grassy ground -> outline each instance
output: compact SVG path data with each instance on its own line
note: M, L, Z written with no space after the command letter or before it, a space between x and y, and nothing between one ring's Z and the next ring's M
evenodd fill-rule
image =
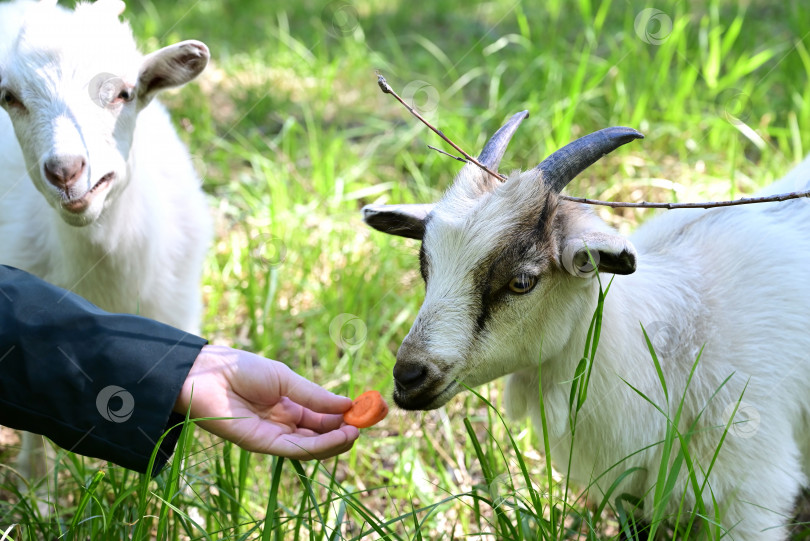
M216 240L206 263L204 334L213 341L247 348L284 362L334 391L350 395L372 388L390 395L395 352L418 310L422 292L414 242L373 233L363 226L358 210L369 202L428 202L436 199L451 181L460 164L425 148L441 142L377 87L375 70L466 150L474 154L506 117L524 108L530 110L500 169L530 167L572 138L609 125L635 126L648 136L596 164L569 186L569 194L606 199L680 201L740 197L779 177L810 150L810 7L802 0L754 4L721 0L707 2L547 1L495 0L481 4L451 0L410 4L400 1L303 1L294 3L132 0L126 13L146 51L189 37L206 41L215 59L199 82L164 97L195 157L217 221ZM422 414L393 413L384 423L367 431L352 451L338 460L301 465L248 454L196 431L183 472L194 493L178 492L169 472L150 483L124 470L72 456L62 456L59 479L60 521L48 521L7 492L0 504L0 540L7 526L10 540L65 535L69 538L346 539L452 539L466 534L482 538L570 538L607 539L617 534L617 519L575 500L568 518L561 518L563 482L547 468L541 439L527 425L510 423L513 446L497 415L482 398L467 392L439 411ZM604 218L627 233L652 212L598 210ZM498 408L501 385L495 383L478 390ZM100 468L106 475L85 491Z

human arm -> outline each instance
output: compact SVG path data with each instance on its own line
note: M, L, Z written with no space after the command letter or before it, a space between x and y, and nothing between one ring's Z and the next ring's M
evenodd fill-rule
M83 299L24 272L0 265L0 425L43 434L70 451L107 460L137 471L146 472L153 449L164 432L183 420L194 387L191 417L248 417L239 419L200 422L203 427L250 450L304 459L329 457L349 449L359 434L354 427L343 426L341 413L351 406L351 400L333 394L295 374L283 364L245 352L219 346L205 346L205 340L152 320L132 315L107 313ZM151 474L160 470L167 461L180 434L176 427L163 439Z
M172 327L135 315L107 313L82 298L17 269L0 266L0 424L46 435L61 447L80 454L104 459L137 471L145 472L155 445L166 430L181 420L182 416L171 412L187 374L206 341ZM174 430L165 437L159 450L152 473L159 471L173 450L179 431Z

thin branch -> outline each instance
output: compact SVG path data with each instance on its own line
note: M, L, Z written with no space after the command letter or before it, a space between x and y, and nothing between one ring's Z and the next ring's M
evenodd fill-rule
M408 109L408 111L455 149L469 162L473 163L486 172L502 181L506 181L506 177L493 171L468 154L446 136L445 137L444 133L433 126L426 120L412 107L403 100L390 86L382 75L378 71L378 84L383 93L390 94L399 102Z
M452 158L463 163L470 163L465 159L461 157L451 154L433 146L429 145L427 145L427 147L437 152Z
M614 202L560 195L560 198L584 204L605 206L613 208L653 208L662 209L711 208L784 201L799 198L810 198L810 190L806 191L785 193L762 197L741 198L736 200L700 202L692 203ZM404 106L418 119L461 154L464 158L455 156L437 148L428 145L429 148L462 162L473 163L486 172L504 182L508 178L492 171L467 153L425 119L412 107L403 100L390 86L382 75L377 72L379 86L384 93L390 94Z
M759 203L778 202L798 198L810 198L810 190L806 191L778 194L773 196L744 198L733 200L710 202L684 203L666 203L640 202L615 202L576 197L560 194L560 198L584 204L605 206L613 208L654 208L663 209L708 208L733 206ZM470 163L466 159L446 152L430 145L426 145L430 149L464 163Z
M771 196L761 197L743 198L735 200L703 202L689 203L679 203L623 202L614 202L588 199L563 195L559 196L564 199L585 204L606 206L614 208L655 208L664 209L709 208L735 206L739 205L763 203L778 202L799 198L805 198L810 197L810 191L804 191L779 194Z

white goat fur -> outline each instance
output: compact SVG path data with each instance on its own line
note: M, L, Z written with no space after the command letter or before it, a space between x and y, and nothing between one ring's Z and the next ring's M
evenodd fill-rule
M209 212L187 149L180 141L163 106L151 99L162 88L181 85L195 76L207 62L208 48L197 42L184 42L144 57L137 49L128 24L118 20L124 3L113 0L101 0L94 5L81 4L72 12L51 4L22 1L0 5L0 90L10 90L26 109L7 105L0 113L0 263L19 267L80 295L108 311L142 314L196 334L201 314L200 274L211 231ZM42 165L47 155L74 154L86 158L85 172L67 194L46 181ZM104 106L92 100L89 85L100 74L114 74L136 93L131 101ZM81 198L107 173L114 173L113 181L99 189L84 212L69 212L60 203L68 198ZM147 73L161 79L144 80Z
M796 499L810 474L810 394L806 378L810 370L810 286L806 269L810 264L810 203L807 199L709 210L673 210L645 224L628 240L616 233L587 209L548 193L537 171L518 173L484 193L469 187L483 184L480 170L467 164L445 197L432 208L422 239L428 274L424 303L397 356L397 363L426 366L430 386L418 391L429 403L414 395L413 410L440 407L462 389L455 380L474 386L510 373L504 398L507 411L514 419L529 415L541 434L539 386L541 373L552 456L559 471L565 472L572 443L569 422L569 391L596 305L599 285L593 273L583 276L564 270L571 267L569 246L588 245L598 262L599 252L637 252L638 267L631 275L600 274L604 286L613 279L604 307L602 331L585 404L579 414L571 464L571 480L583 487L594 484L591 493L596 502L620 474L633 466L643 468L625 479L611 499L624 492L644 498L647 513L652 509L653 487L660 464L666 419L626 384L630 383L666 410L665 397L641 330L668 325L671 339L662 349L659 337L650 336L657 346L669 393L669 416L674 419L692 364L705 346L686 397L680 430L686 432L704 407L688 450L698 472L707 471L733 408L742 395L743 407L723 444L703 495L707 509L713 509L711 493L717 498L722 525L735 540L782 540ZM483 292L475 277L494 254L519 241L546 199L555 207L550 245L537 247L548 255L546 263L520 262L494 273L493 291L505 283L498 275L539 274L537 286L526 295L505 295L481 330L474 319ZM784 179L769 188L766 194L805 190L810 180L809 158ZM390 212L392 218L421 220L425 207L373 205L365 209L366 217ZM667 512L676 512L680 493L687 492L685 509L695 509L694 493L687 482L684 465ZM754 415L748 426L743 412Z

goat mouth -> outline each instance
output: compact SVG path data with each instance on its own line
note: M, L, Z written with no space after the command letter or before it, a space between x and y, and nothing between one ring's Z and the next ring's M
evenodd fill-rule
M61 203L62 208L74 214L79 214L85 211L97 194L107 189L114 177L114 173L110 172L99 179L89 190L79 197L70 198L67 193L63 192L63 199Z
M458 386L456 381L452 380L447 386L437 393L426 395L419 395L407 397L400 391L396 388L393 397L395 402L400 408L413 411L437 409L442 406L457 393Z

